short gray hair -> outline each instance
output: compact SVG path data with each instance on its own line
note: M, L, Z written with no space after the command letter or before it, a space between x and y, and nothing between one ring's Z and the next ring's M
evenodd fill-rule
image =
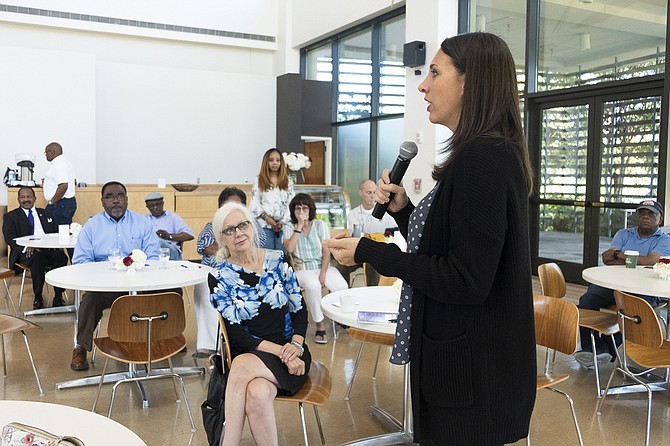
M254 247L258 247L258 231L255 219L247 207L235 202L228 202L221 207L215 214L212 223L214 235L215 239L219 246L219 249L216 254L216 260L220 262L224 261L229 257L230 253L223 240L223 235L222 233L224 220L234 211L238 211L242 213L247 220L251 223L252 239L252 243Z

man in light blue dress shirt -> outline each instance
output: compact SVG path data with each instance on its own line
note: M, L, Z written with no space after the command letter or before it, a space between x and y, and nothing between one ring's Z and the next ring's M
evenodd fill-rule
M104 185L101 192L102 196L101 200L104 211L90 218L79 233L71 264L77 264L107 261L110 249L118 248L121 256L124 257L131 253L133 249L140 249L147 255L147 259L158 260L159 250L159 240L151 224L146 217L127 209L128 203L127 191L122 183L111 181ZM93 334L104 309L110 308L115 298L128 293L120 292L85 292L79 309L77 333L77 344L73 351L71 366L73 370L88 370L87 351L91 351Z

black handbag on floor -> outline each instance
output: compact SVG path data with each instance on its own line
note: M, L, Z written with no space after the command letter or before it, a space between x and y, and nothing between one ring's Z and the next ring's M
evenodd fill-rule
M210 363L211 373L207 393L207 398L201 405L201 409L204 428L207 435L209 446L218 446L222 435L223 425L225 420L224 403L226 385L229 370L228 365L219 352L210 357ZM217 332L217 352L219 337Z

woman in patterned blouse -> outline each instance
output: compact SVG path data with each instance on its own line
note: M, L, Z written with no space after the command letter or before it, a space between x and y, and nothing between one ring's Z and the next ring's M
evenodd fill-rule
M257 248L257 230L251 214L246 207L236 203L228 203L218 210L213 219L214 234L219 245L215 275L209 278L212 305L222 314L230 340L233 359L225 395L225 428L223 445L235 445L239 444L246 417L256 444L278 444L273 401L277 394L292 395L304 385L311 362L311 357L307 346L303 344L308 322L307 311L292 269L286 262L282 251Z

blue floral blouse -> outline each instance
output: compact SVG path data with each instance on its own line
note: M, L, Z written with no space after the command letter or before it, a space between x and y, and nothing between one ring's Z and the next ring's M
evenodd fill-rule
M211 303L223 316L230 339L233 355L256 349L259 343L264 340L282 345L290 341L294 334L305 336L307 328L307 311L293 270L286 261L282 251L266 250L262 271L260 275L227 261L215 265L216 270L214 276L210 277Z

